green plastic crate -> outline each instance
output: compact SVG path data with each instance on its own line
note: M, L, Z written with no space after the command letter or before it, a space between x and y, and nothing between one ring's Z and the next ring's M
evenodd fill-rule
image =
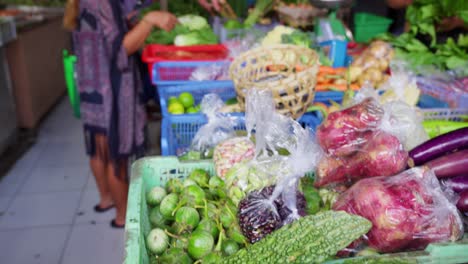
M148 216L148 209L146 203L146 192L155 186L164 186L168 179L177 178L184 179L194 169L199 168L204 169L213 174L214 168L212 161L181 162L175 157L147 157L136 161L132 167L126 221L126 227L125 231L126 239L126 245L125 264L150 264L150 259L145 244L145 239L151 228ZM468 263L468 239L465 235L464 239L455 243L445 243L431 244L423 251L417 251L405 253L381 255L377 257L363 257L357 258L339 259L327 262L328 264L349 263L374 263L370 261L385 256L385 262L374 262L377 263L441 263L447 264L456 263Z
M372 14L366 13L357 13L354 18L354 37L356 42L362 43L366 43L374 37L382 33L387 32L389 27L393 21L385 17L377 16Z

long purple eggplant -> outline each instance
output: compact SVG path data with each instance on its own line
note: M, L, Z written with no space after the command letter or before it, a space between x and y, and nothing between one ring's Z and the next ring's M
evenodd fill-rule
M442 184L447 187L451 189L455 192L460 193L464 191L468 191L468 171L465 175L457 176L452 178L444 179L442 180Z
M468 170L468 149L459 151L440 157L429 162L424 164L433 170L438 179L444 178L448 178L460 175L466 173Z
M460 197L456 205L459 210L463 213L467 213L468 211L468 191L465 191L460 194Z
M451 152L468 148L468 127L459 129L453 131L439 136L429 140L416 147L408 153L411 159L410 163L414 166L418 166L426 163L427 162Z

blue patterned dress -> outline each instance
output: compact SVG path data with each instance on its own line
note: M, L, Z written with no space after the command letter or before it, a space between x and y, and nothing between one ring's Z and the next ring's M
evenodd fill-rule
M87 153L92 156L96 153L95 134L101 134L106 135L109 141L110 158L115 161L143 154L144 146L145 111L143 106L141 74L137 65L137 56L128 56L123 46L123 38L128 31L120 1L104 0L81 0L78 28L73 34L74 48L77 59L77 72L78 86L81 102L81 114L84 125L85 138Z

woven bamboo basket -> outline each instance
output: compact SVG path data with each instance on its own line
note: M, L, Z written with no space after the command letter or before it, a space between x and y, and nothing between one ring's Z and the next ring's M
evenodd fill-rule
M277 110L282 114L292 117L296 119L303 115L314 98L317 72L318 72L319 62L318 56L316 52L308 48L291 45L275 45L271 46L257 48L246 52L242 54L234 60L230 67L230 76L234 83L239 104L244 110L245 104L245 95L249 89L268 89L272 92L276 105Z

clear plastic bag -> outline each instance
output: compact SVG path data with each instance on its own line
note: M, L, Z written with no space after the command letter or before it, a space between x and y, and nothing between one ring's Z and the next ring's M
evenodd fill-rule
M208 122L200 128L195 135L189 150L201 153L203 157L211 156L209 154L217 144L225 140L236 136L235 130L236 120L234 117L220 113L219 111L224 105L224 103L217 94L208 94L203 97L201 104L201 111L207 116Z
M238 201L241 208L239 212L239 223L245 235L254 242L275 229L300 217L303 213L303 196L297 189L300 178L313 170L323 154L321 150L308 129L304 128L292 118L286 117L276 112L273 99L270 91L252 89L248 94L246 100L246 126L248 134L255 136L255 155L252 160L239 164L231 169L226 176L226 185L230 196L234 201ZM258 191L268 186L270 189ZM254 232L258 228L262 229Z
M407 151L427 140L428 136L422 125L423 117L412 107L401 101L391 101L382 105L378 101L378 96L373 89L365 89L354 97L355 105L337 112L332 112L327 118L317 129L317 141L327 154L320 162L317 168L315 186L320 187L332 184L345 184L349 185L360 179L379 176L393 176L406 168L408 157Z
M229 78L229 68L230 64L228 63L216 63L218 64L214 64L207 66L202 66L198 67L194 70L189 78L189 80L196 81L207 81L224 80L228 80Z
M413 74L409 69L408 65L405 62L396 60L391 62L390 66L392 74L384 84L380 86L380 90L385 91L379 98L380 103L385 103L395 101L402 101L406 103L411 106L416 106L417 102L418 103L421 92L417 85L415 76Z
M461 238L464 232L461 218L456 208L450 201L451 197L447 198L434 174L427 167L417 167L392 177L378 177L361 180L340 196L338 200L333 206L333 210L342 210L352 214L359 215L371 221L373 225L372 229L360 240L354 242L343 254L352 252L363 243L383 253L410 250L424 249L429 243L455 241Z

